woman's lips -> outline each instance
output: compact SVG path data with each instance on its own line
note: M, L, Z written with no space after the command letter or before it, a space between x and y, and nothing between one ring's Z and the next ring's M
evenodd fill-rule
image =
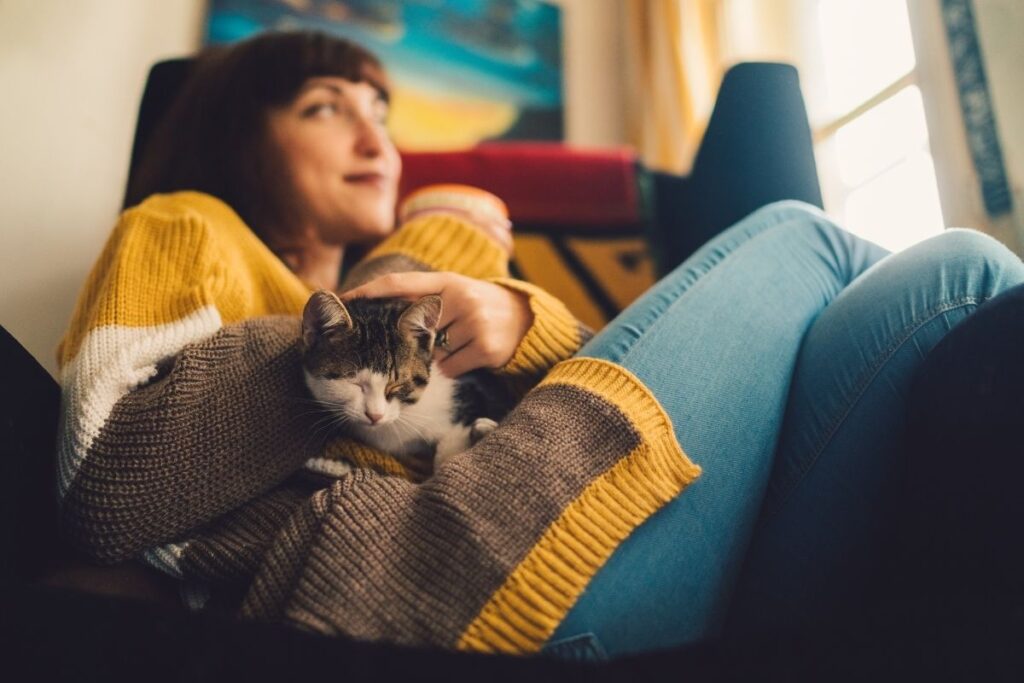
M350 174L344 176L345 182L356 186L373 187L381 189L385 186L387 178L383 174L377 173L361 173L359 174Z

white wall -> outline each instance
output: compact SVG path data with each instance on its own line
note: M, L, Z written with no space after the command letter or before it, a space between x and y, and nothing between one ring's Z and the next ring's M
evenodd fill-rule
M50 372L56 371L55 349L70 318L75 298L117 216L125 183L138 105L148 68L159 59L193 51L198 44L205 5L202 0L3 0L0 4L0 149L0 321Z
M621 0L547 0L552 4L561 6L563 10L563 58L564 98L566 110L566 137L569 143L583 145L623 145L626 138L625 107L625 74Z

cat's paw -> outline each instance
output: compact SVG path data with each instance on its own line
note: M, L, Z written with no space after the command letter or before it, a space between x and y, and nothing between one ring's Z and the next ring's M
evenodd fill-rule
M490 418L482 417L476 419L471 426L470 435L470 443L474 444L492 432L498 426L497 422Z
M470 435L471 429L464 426L459 426L442 436L436 445L434 457L434 468L435 472L441 467L453 456L466 450L471 444Z

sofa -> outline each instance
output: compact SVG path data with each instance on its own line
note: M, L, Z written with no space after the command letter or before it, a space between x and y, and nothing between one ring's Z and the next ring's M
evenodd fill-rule
M798 628L745 641L717 641L598 664L558 660L544 656L520 658L422 650L311 635L285 626L245 622L217 612L191 613L126 586L111 586L111 579L53 580L60 567L84 562L60 542L55 506L54 435L61 401L56 383L1 327L5 362L0 365L0 440L4 514L0 515L4 549L0 565L0 639L14 667L41 679L130 677L151 680L208 680L329 673L347 680L472 676L493 679L618 679L666 672L693 680L760 676L815 677L952 671L929 656L933 649L969 654L972 645L989 653L989 665L1000 666L1012 650L992 641L990 634L1011 634L1022 625L1021 612L1005 608L1022 572L1006 572L1001 590L962 590L959 599L939 604L928 598L966 576L979 578L992 563L1001 563L1013 543L998 534L973 552L988 559L979 567L962 558L959 567L923 583L914 578L948 551L942 524L908 513L905 527L910 551L899 560L907 591L882 596L859 615L837 615L836 623L810 631ZM462 152L406 154L403 193L432 182L468 182L505 197L516 228L518 274L551 278L545 285L599 325L629 303L630 296L682 261L707 239L756 208L779 199L797 199L821 206L810 133L795 69L781 64L740 64L727 73L691 173L685 177L647 170L627 148L588 150L548 144L497 143ZM1010 385L972 398L975 418L968 426L949 418L948 405L934 399L964 389L949 368L966 367L981 339L1001 343L985 352L989 363L1015 363L1018 379L1024 362L1024 288L994 303L997 313L974 316L936 349L919 385L907 444L929 444L925 453L910 447L919 460L945 457L942 441L922 439L939 422L958 432L958 445L984 434L987 456L1007 458L1013 412L984 410L985 402L1020 407L1019 378L1013 405ZM131 166L134 171L148 135L189 71L189 59L154 65L141 105ZM947 482L933 481L908 498L908 509L926 509L938 497L948 500ZM979 507L971 513L976 524L992 525L994 515L1020 514L1016 507L994 511ZM1015 320L1008 342L999 333ZM966 523L959 533L968 539L972 527Z

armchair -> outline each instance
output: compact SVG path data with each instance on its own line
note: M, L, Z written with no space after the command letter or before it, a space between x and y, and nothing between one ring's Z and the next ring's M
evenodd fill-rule
M466 182L487 188L507 200L517 230L517 272L537 281L565 300L579 317L598 327L715 233L762 204L788 197L821 204L808 128L795 70L786 65L744 64L728 73L690 177L648 171L629 149L582 150L561 145L493 144L462 152L406 154L404 192L430 182ZM38 668L63 673L141 671L156 677L222 677L232 674L329 670L358 676L418 674L427 666L440 675L458 674L563 677L584 672L617 675L667 664L681 672L710 667L722 657L714 644L608 664L602 670L542 658L520 659L422 651L311 636L289 628L240 622L221 613L192 614L157 604L94 595L43 585L37 580L43 570L69 554L55 543L53 435L61 401L57 387L26 353L20 361L6 367L2 391L4 423L0 427L8 512L1 523L7 552L3 566L3 638ZM191 62L181 58L153 66L140 109L129 173L135 172L149 135L188 74ZM0 341L18 354L17 342L5 335Z

